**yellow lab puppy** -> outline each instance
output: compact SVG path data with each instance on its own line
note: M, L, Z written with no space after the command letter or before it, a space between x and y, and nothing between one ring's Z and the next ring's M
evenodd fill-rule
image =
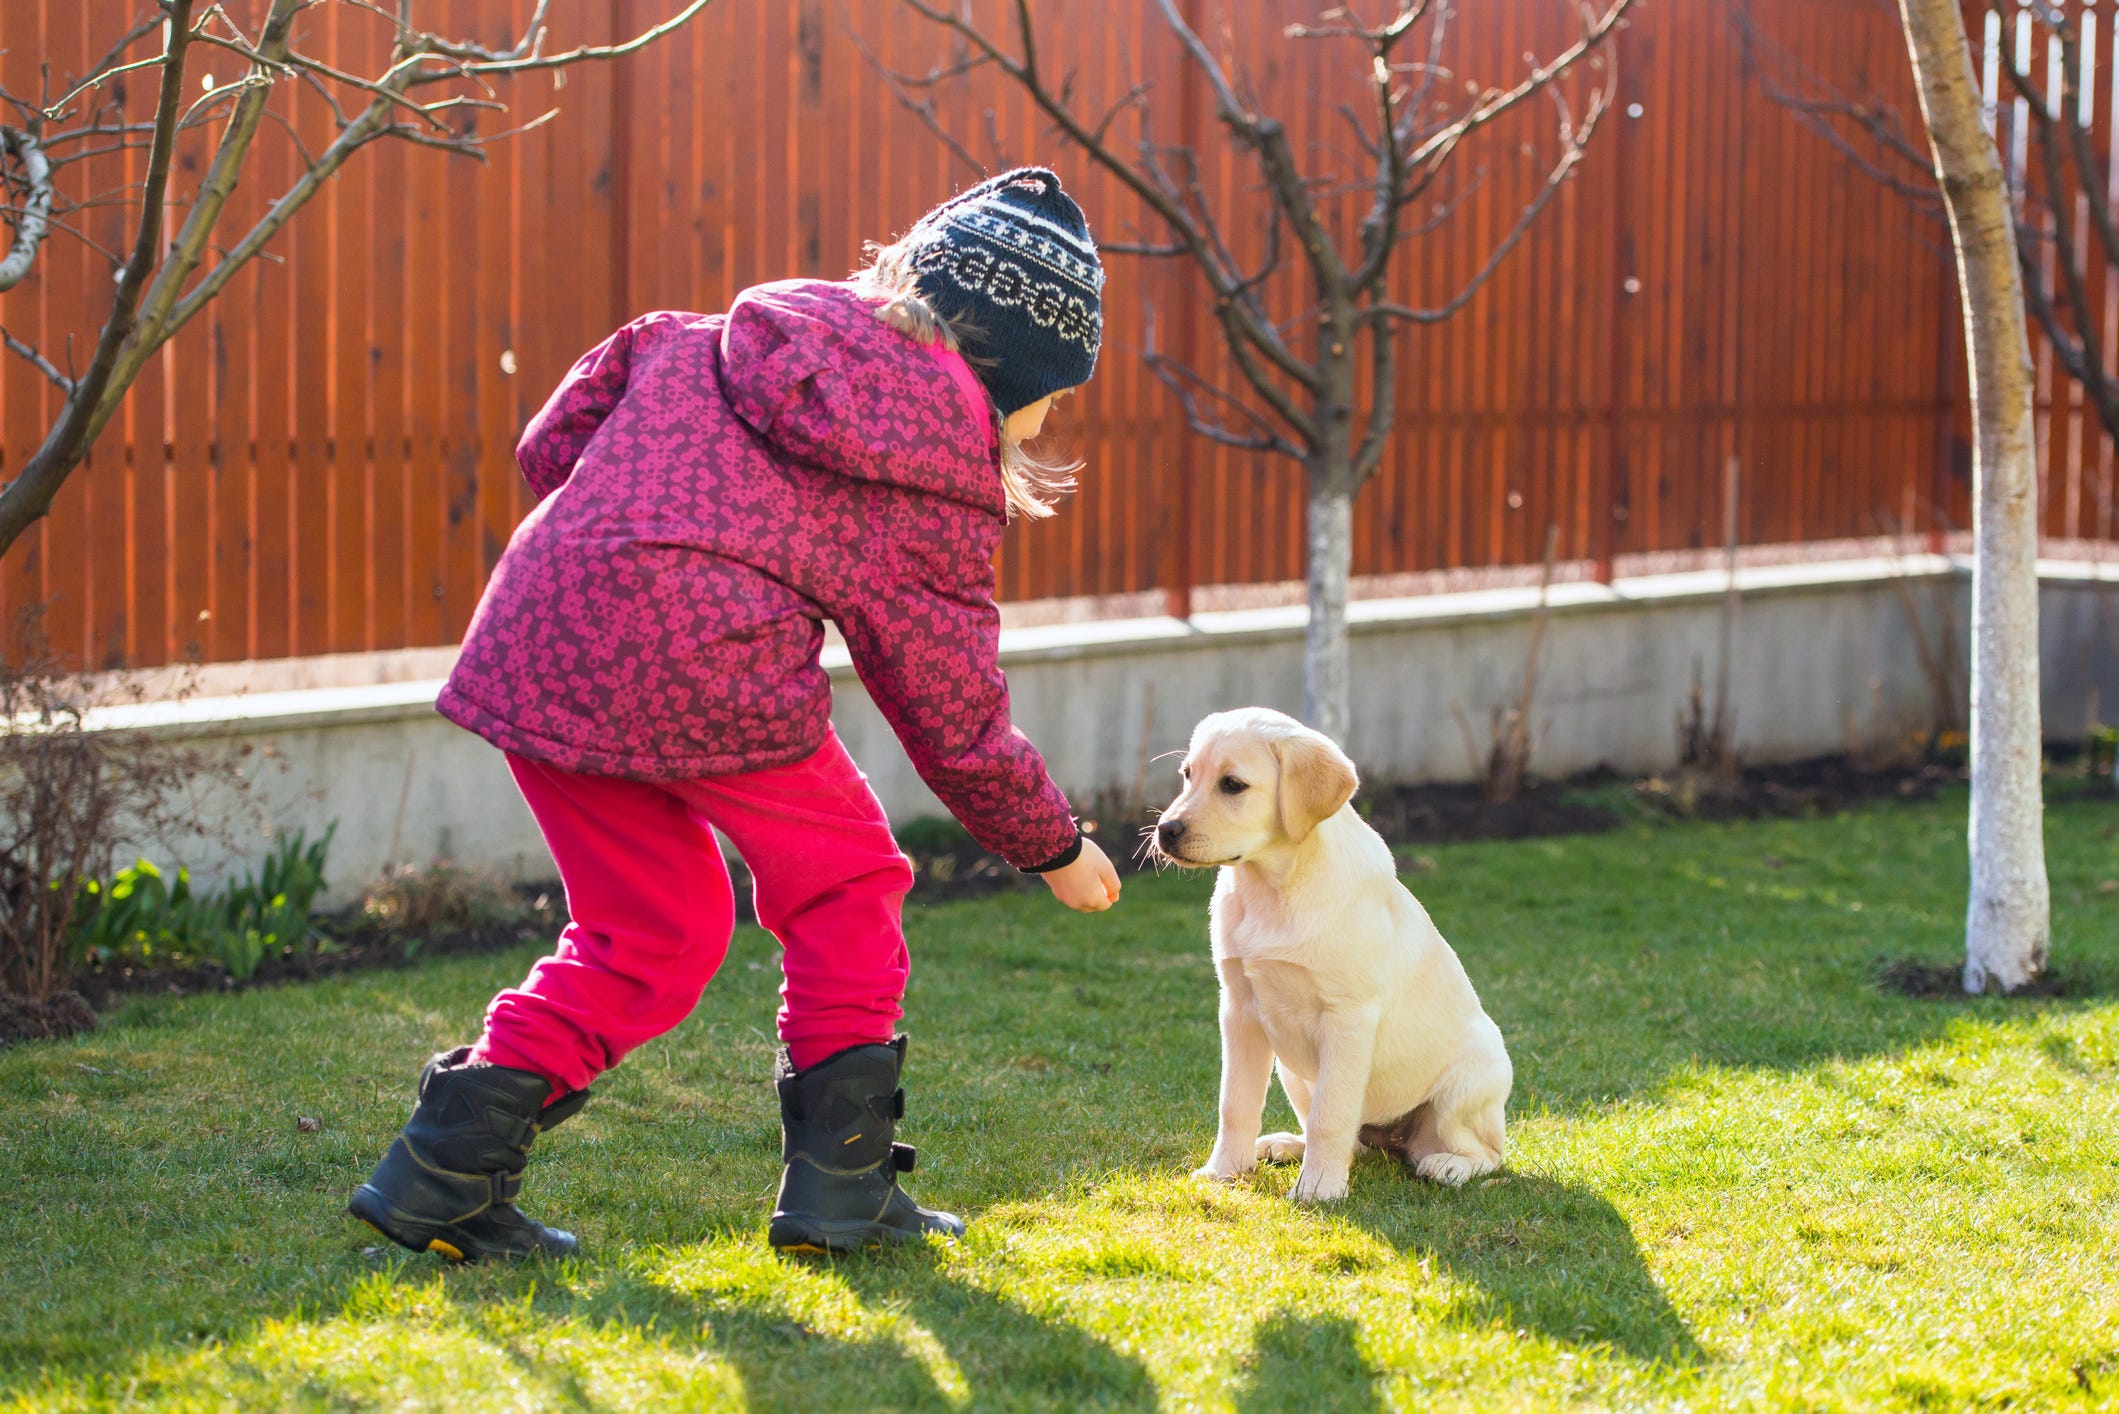
M1252 708L1210 715L1195 730L1183 766L1184 788L1155 831L1157 853L1182 866L1221 868L1212 903L1210 933L1219 976L1223 1056L1218 1135L1212 1154L1196 1176L1228 1181L1251 1170L1258 1159L1302 1160L1293 1198L1326 1202L1346 1196L1351 1159L1363 1144L1392 1150L1424 1177L1453 1187L1504 1162L1504 1108L1513 1072L1500 1032L1486 1014L1457 957L1397 876L1389 847L1349 804L1358 782L1353 765L1335 743L1279 712ZM1270 1073L1275 1068L1303 1132L1258 1136Z

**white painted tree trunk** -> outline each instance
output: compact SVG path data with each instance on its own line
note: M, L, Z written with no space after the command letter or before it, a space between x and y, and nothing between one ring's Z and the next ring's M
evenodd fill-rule
M1970 876L1964 985L1968 992L2017 990L2044 972L2050 944L2050 906L2042 837L2042 737L2039 700L2036 472L2033 433L2033 382L2013 220L1996 145L1987 131L1958 0L1899 0L1936 168L1950 217L1968 343L1975 447L1975 552L1972 614Z
M1309 615L1305 646L1304 722L1344 746L1350 724L1350 658L1346 622L1351 556L1352 493L1335 485L1334 479L1311 472L1308 483L1307 526L1307 592Z

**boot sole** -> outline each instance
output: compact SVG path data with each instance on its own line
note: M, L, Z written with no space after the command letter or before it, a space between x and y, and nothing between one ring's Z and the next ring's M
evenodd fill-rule
M780 1219L769 1226L768 1243L774 1251L787 1255L829 1255L922 1240L932 1230L954 1241L962 1232L942 1229L906 1230L875 1223L854 1220Z
M362 1185L353 1194L347 1205L347 1213L390 1241L415 1253L433 1253L453 1263L470 1263L489 1258L506 1261L561 1255L538 1250L524 1251L484 1247L452 1226L408 1223L392 1212L386 1200L367 1185Z
M433 1252L452 1262L462 1262L468 1259L462 1246L430 1232L421 1232L396 1220L383 1199L365 1185L355 1191L347 1205L348 1214L385 1238L413 1252Z

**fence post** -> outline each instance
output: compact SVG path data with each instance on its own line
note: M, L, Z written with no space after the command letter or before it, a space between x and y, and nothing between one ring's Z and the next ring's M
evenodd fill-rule
M1626 29L1622 24L1606 37L1611 63L1616 67L1621 97L1612 185L1612 225L1611 314L1605 364L1605 388L1598 435L1593 444L1589 547L1596 582L1610 584L1615 576L1616 519L1619 509L1621 365L1624 350L1623 325L1630 293L1639 288L1630 270L1633 247L1628 228L1626 129L1624 122L1640 90L1621 57Z
M1167 616L1189 621L1196 575L1197 454L1200 446L1175 398L1167 395L1166 423L1171 429L1174 470L1173 505L1165 521L1164 552L1158 576L1162 581ZM1172 322L1173 356L1180 368L1198 368L1200 302L1198 273L1189 271L1173 282L1173 304L1180 317ZM1178 55L1179 142L1185 150L1196 151L1199 137L1198 111L1200 104L1197 68L1186 56ZM1198 31L1198 0L1181 0L1180 7L1187 25Z

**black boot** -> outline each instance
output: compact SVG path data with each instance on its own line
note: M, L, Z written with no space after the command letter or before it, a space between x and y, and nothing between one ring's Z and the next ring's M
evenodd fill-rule
M390 1239L414 1251L432 1251L452 1260L568 1255L579 1246L573 1234L536 1223L514 1205L534 1136L579 1112L591 1092L583 1088L545 1106L551 1088L541 1076L516 1068L465 1064L468 1046L434 1056L420 1074L418 1106L367 1182L354 1191L347 1210Z
M898 1185L897 1176L914 1168L914 1148L893 1142L895 1121L903 1115L903 1092L898 1085L906 1041L901 1034L890 1043L851 1047L797 1073L786 1051L781 1052L775 1078L783 1115L783 1177L769 1229L769 1245L783 1252L841 1251L920 1238L929 1232L961 1237L966 1225L954 1215L921 1208Z

